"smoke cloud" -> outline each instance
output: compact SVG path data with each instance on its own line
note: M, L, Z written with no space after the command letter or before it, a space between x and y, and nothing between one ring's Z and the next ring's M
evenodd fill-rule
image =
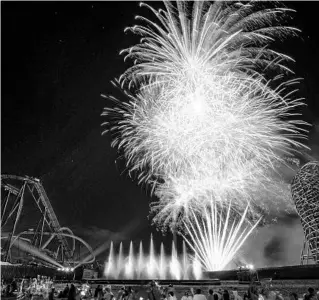
M289 265L294 265L299 264L301 251L303 244L304 237L302 227L299 218L296 216L287 216L277 220L277 222L258 229L253 233L244 245L240 252L239 258L240 258L242 264L252 264L256 267L265 267Z

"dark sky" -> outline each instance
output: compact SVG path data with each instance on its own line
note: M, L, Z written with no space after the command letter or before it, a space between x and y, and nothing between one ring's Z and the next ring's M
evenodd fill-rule
M2 114L1 129L2 173L33 176L41 179L61 224L72 228L81 235L88 237L94 232L98 239L102 240L109 237L110 232L119 232L130 223L130 232L122 238L143 239L148 240L151 231L155 232L147 218L150 198L143 189L129 179L126 174L122 175L123 167L115 163L117 152L110 147L110 137L101 135L101 124L103 120L100 114L107 101L99 97L101 93L112 94L113 88L109 81L120 75L127 66L118 54L120 50L137 42L137 38L130 33L123 34L124 27L135 24L134 16L139 13L149 18L150 14L147 9L139 8L138 2L11 2L1 1L1 94ZM300 88L299 95L306 98L308 107L303 110L305 120L313 124L319 124L319 40L317 28L317 20L318 2L284 2L287 6L295 8L297 12L293 23L303 31L298 39L294 38L284 42L280 49L296 59L296 63L293 67L297 75L304 78ZM319 152L318 130L313 129L310 135L310 145L315 149L312 153L315 157ZM163 4L153 2L152 6L159 7Z

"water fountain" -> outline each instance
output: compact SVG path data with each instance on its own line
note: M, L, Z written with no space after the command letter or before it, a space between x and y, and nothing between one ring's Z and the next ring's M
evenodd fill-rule
M174 242L172 242L171 255L166 256L163 243L161 242L159 254L156 254L152 237L151 235L149 249L149 254L144 254L142 241L139 245L139 250L137 255L134 254L133 242L131 241L129 245L129 251L127 257L123 253L123 245L121 242L119 246L118 254L115 254L113 242L111 242L108 259L105 264L104 275L107 279L174 279L178 280L183 279L201 279L202 275L201 265L197 259L188 254L184 241L182 255L178 255Z

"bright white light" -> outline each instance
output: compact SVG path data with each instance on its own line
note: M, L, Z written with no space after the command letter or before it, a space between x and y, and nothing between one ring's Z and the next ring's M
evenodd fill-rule
M205 210L204 215L197 216L194 213L192 222L185 222L186 231L190 237L183 237L191 248L192 248L203 267L207 271L216 271L223 270L234 257L237 252L254 229L259 223L260 219L253 225L245 225L245 220L248 207L238 220L230 220L230 207L226 210L222 211L218 210L216 205L212 202L209 208Z
M280 188L281 181L273 175L283 161L283 155L304 146L294 138L304 138L303 122L293 118L297 108L303 104L302 100L294 98L289 87L298 81L278 81L274 76L269 82L264 76L264 69L259 74L257 66L266 66L270 70L288 70L283 61L292 60L286 55L270 50L267 44L269 40L266 28L274 35L284 35L296 31L291 27L268 25L278 22L276 17L285 15L288 9L272 8L266 13L257 14L254 2L241 6L239 15L237 3L230 2L219 8L222 2L216 1L211 9L200 1L195 1L192 14L188 12L186 3L180 1L176 14L172 4L165 2L167 11L158 14L159 23L167 25L158 32L158 24L149 21L150 27L134 26L130 30L143 36L143 43L124 50L128 57L138 58L137 63L121 76L120 84L125 94L129 96L130 102L124 103L109 96L117 105L114 109L106 108L103 114L109 117L107 124L111 124L111 132L115 133L112 146L122 149L130 172L138 172L140 184L146 182L152 186L160 201L153 209L158 215L154 222L171 226L177 214L205 206L213 198L218 204L232 204L235 209L243 211L249 201L251 210L256 206L267 206L260 194L272 193L268 198L283 201L281 197L273 197ZM133 85L137 91L133 96L125 84ZM180 28L175 32L175 23Z
M123 152L130 174L138 174L139 183L149 184L159 201L152 206L152 211L157 214L153 221L163 227L172 227L182 223L195 233L201 230L190 222L194 215L204 213L213 201L215 211L231 210L231 214L239 212L250 218L261 209L271 206L265 202L264 194L276 205L278 201L288 200L281 196L282 180L275 176L284 160L284 155L291 154L304 146L299 140L306 137L303 127L306 123L296 118L297 112L303 101L296 98L291 88L298 80L285 80L285 73L290 72L285 62L293 60L287 55L271 50L269 43L277 36L281 37L297 31L291 27L281 26L280 22L290 10L284 8L272 7L267 9L252 2L246 4L220 1L211 2L195 1L190 8L185 1L177 1L177 9L171 2L163 1L166 9L157 12L146 4L156 15L159 24L137 17L147 22L147 26L134 26L129 30L143 37L141 43L122 51L129 58L134 59L135 64L124 73L116 84L128 98L128 103L109 97L116 105L112 108L106 108L103 114L108 117L107 125L113 137L112 146ZM229 258L234 256L237 243L230 237L231 242L228 246L220 239L219 244L231 251L226 255L225 249L209 249L220 259L218 263L202 258L202 264L210 263L209 268L220 268L225 265ZM211 219L204 220L209 226L225 232L233 230L225 225L227 218L217 224ZM272 78L266 78L267 70ZM273 72L278 72L279 76L272 76Z
M196 280L200 280L202 277L202 266L197 256L196 251L195 253L195 257L194 257L192 266L193 268L193 273L195 277Z
M173 256L170 262L169 266L172 277L176 280L180 280L181 278L181 273L180 264L177 257Z

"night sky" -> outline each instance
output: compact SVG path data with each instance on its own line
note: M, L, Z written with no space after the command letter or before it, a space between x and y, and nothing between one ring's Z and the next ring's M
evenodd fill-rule
M1 141L2 159L1 172L16 175L27 175L40 178L61 224L69 227L95 245L111 238L113 233L119 233L122 240L141 240L148 241L151 231L159 239L163 240L147 218L150 199L149 195L125 174L121 163L115 163L117 156L116 150L110 147L110 136L101 136L102 110L107 104L106 100L100 97L100 93L111 94L114 90L109 81L121 74L130 64L123 62L123 57L119 56L120 50L136 43L139 39L131 33L124 34L123 30L127 26L135 24L134 15L139 14L151 18L149 10L138 7L138 2L9 2L1 1L1 84L2 122ZM303 30L298 38L291 38L281 44L280 49L297 60L293 67L297 76L303 78L298 95L306 98L307 107L303 109L304 119L313 125L309 138L309 145L313 150L308 154L319 160L319 38L317 28L317 14L319 2L284 2L288 6L297 10L293 24ZM263 252L268 262L278 261L278 236L273 236L264 247ZM156 8L161 7L162 3L152 2ZM289 225L292 217L286 222L284 217L282 223ZM270 259L275 251L277 256L275 260Z

